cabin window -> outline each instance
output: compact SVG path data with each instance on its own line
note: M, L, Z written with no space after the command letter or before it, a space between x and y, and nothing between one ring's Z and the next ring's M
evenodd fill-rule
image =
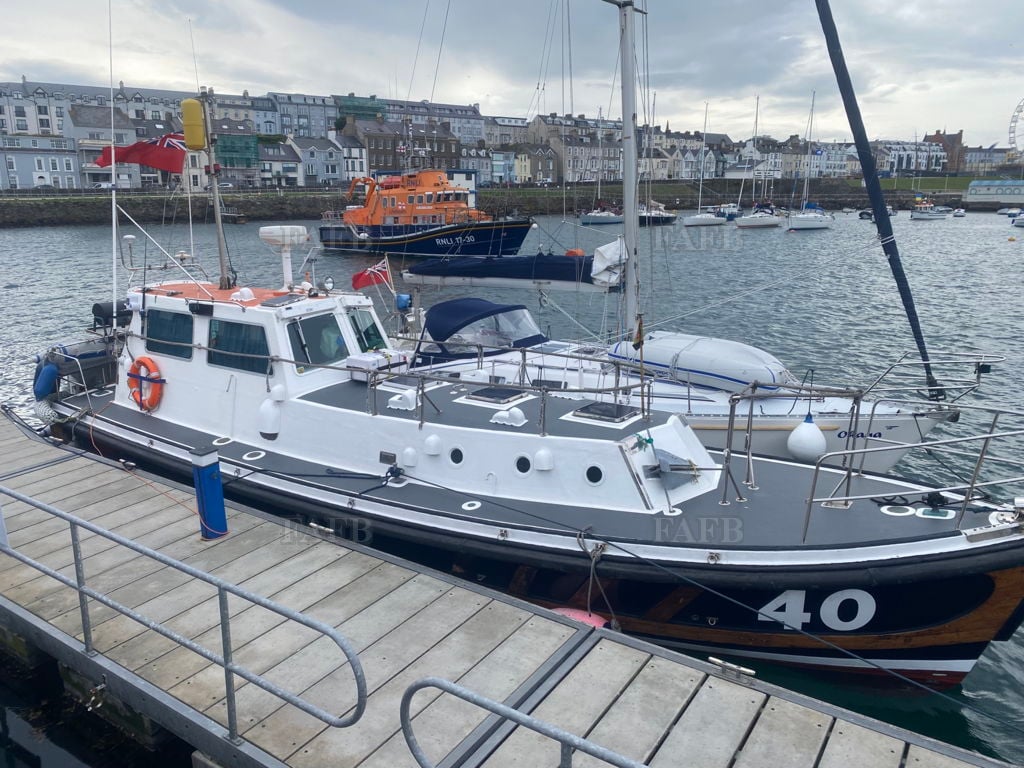
M208 360L209 364L233 369L261 374L267 374L272 372L269 356L269 351L264 328L259 325L247 324L214 319L210 321Z
M424 196L422 194L418 195L417 194L416 202L419 204L423 204L424 200Z
M407 203L411 205L412 204L414 203L415 197L415 196L410 194L407 198Z
M432 204L434 200L434 198L433 193L427 193L426 196L426 203L428 204Z
M388 206L388 198L386 197L382 197L381 199L382 203L382 207L386 209Z
M193 316L189 314L150 309L146 312L146 351L191 360L193 351Z
M306 372L308 364L323 365L330 365L341 361L348 357L348 349L334 314L324 314L311 317L302 318L289 324L287 328L293 359L296 363L296 372L302 373Z
M379 349L386 346L386 337L377 325L374 315L366 310L355 310L349 315L361 352Z
M392 196L390 199L391 203L391 207L396 207L396 197Z

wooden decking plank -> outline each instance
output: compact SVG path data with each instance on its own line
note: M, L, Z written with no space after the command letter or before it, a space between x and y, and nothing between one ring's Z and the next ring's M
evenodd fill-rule
M908 749L906 760L904 764L905 768L966 768L966 764L962 761L916 745L911 744Z
M416 572L386 563L382 563L352 581L342 585L320 603L330 603L338 614L350 616L356 614L413 578ZM170 652L138 670L139 674L164 689L169 689L198 673L210 664L205 659L186 649L175 646ZM275 625L267 612L244 611L232 623L232 638L234 647L238 648L260 636L269 628ZM194 637L197 642L207 647L218 642L220 630L212 623L207 631ZM334 625L345 619L341 619L337 622L327 622Z
M112 475L110 482L85 492L70 491L59 498L51 497L33 496L39 501L58 508L62 511L90 520L96 511L106 512L117 506L119 495L141 487L137 479L121 473ZM13 502L20 507L17 515L8 516L8 506L4 507L9 532L51 521L63 522L41 509L19 502ZM147 488L149 495L157 495L151 488Z
M51 550L45 549L45 544L51 542L55 534L69 532L69 525L66 521L44 513L45 520L10 533L9 538L11 546L28 555L35 558ZM133 506L154 497L150 488L137 487L116 496L115 507L102 514L94 517L89 515L88 519L93 523L113 532L120 533L119 528L127 522L132 522L139 517ZM83 530L80 535L83 539L96 534ZM60 548L59 542L52 541L52 551ZM81 517L87 517L77 511L62 509ZM0 564L0 571L5 564ZM86 515L89 510L85 507Z
M534 614L498 647L455 682L495 701L504 701L560 649L576 631L573 627ZM488 716L489 712L452 696L432 697L429 690L418 694L413 703L415 733L420 744L429 755L439 760L453 749ZM394 768L407 765L415 766L402 733L396 733L364 761L359 764L361 768Z
M680 713L705 679L705 674L665 658L652 657L591 731L584 735L593 742L644 764L649 760ZM594 768L608 764L584 753L578 753L573 760L573 768Z
M865 728L841 719L837 719L826 743L818 768L849 768L853 766L860 768L901 768L904 748L904 742L891 736Z
M361 652L413 616L432 605L448 591L450 585L425 574L418 574L387 564L355 582L347 589L341 590L323 602L330 605L330 612L349 613L349 617L336 626L357 652ZM333 642L325 638L319 638L311 644L294 651L290 658L275 666L273 673L275 679L287 680L290 691L302 691L321 681L331 672L341 668L336 663L339 654ZM265 694L252 685L239 688L239 712L244 709L250 726L259 724L281 707L280 701ZM377 593L377 597L366 600L360 590L363 581L369 581L368 587ZM330 706L331 711L339 711L335 701ZM342 683L346 690L351 686L351 681Z
M447 590L449 585L429 576L421 574L408 580L354 616L339 628L357 650L363 649L439 599ZM343 657L331 640L320 637L296 650L292 645L278 658L257 660L256 672L267 673L273 668L273 678L288 686L291 691L299 692L322 680L342 663ZM219 668L208 665L196 674L170 689L171 694L201 710L209 709L223 697L223 673ZM240 697L246 687L240 679L239 686ZM235 652L239 653L246 647L236 643ZM280 706L280 702L274 698L271 710ZM335 701L328 705L333 708L339 704Z
M4 457L3 472L8 474L33 465L48 457L61 455L61 451L55 447L33 441L28 441L22 445L18 451L6 451Z
M529 714L578 735L585 735L604 714L610 705L633 680L651 657L647 653L602 638L576 665L572 670ZM523 727L517 727L483 763L488 768L499 768L503 766L558 764L559 744Z
M96 554L83 559L86 582L103 591L131 578L132 568L144 569L149 568L143 561L150 563L155 562L126 548L117 546L104 548ZM8 589L6 594L21 605L28 605L52 592L67 588L45 575L41 575L36 578ZM139 538L138 542L152 548L161 548L181 541L182 532L175 525L168 528L154 530L145 536ZM54 569L73 579L74 569L69 551L66 565Z
M37 582L41 577L40 572L32 566L24 564L12 557L7 559L14 564L0 573L0 579L8 588L15 589L28 582ZM94 558L113 550L119 546L108 538L89 534L80 538L83 562L88 562L95 569L100 560ZM73 551L69 546L42 552L34 559L54 570L70 574L69 568L74 564ZM141 519L147 521L142 525L147 525L156 530L149 518L172 505L165 499L150 498L135 507ZM62 532L53 534L53 539L70 543L69 527L65 524Z
M244 587L253 577L286 562L292 580L303 578L310 568L314 569L327 561L344 555L346 551L337 552L327 543L298 552L293 546L279 547L279 539L257 550L247 551L212 571L213 575ZM189 579L184 583L137 606L139 612L156 621L163 621L181 613L197 603L216 595L216 587L203 581ZM95 647L116 660L116 647L145 631L144 627L128 617L117 615L92 629Z
M98 578L91 577L87 571L86 583L93 587L104 591L114 599L124 602L122 598L125 588L137 590L139 597L150 588L147 584L153 579L153 574L165 568L158 562L148 559L129 572L120 574L119 579L123 585L111 590L104 586L104 581ZM75 598L70 605L58 597L52 593L23 605L39 617L65 629L58 618L67 611L73 609L77 612L78 602ZM188 535L188 528L175 509L158 511L145 521L145 527L140 523L138 530L143 535L158 529L169 533L176 527L180 536ZM115 614L114 610L98 604L92 616L93 622L98 625ZM107 545L101 551L114 547L119 547L116 543L102 537L94 537L89 544L96 542L97 546ZM95 553L83 542L83 554L87 557ZM182 574L181 580L188 580L192 577Z
M735 756L767 697L762 693L722 679L708 678L703 683L650 762L650 768L676 768L682 755L690 764L704 768L727 768L732 765ZM789 765L784 762L778 765Z
M795 768L813 768L816 764L832 721L830 716L801 705L772 696L765 705L735 764L735 768L760 768L766 765L786 765Z
M459 632L463 624L490 602L490 597L458 587L450 587L444 594L358 654L365 674L368 693L373 693L418 659L428 653L453 632ZM326 725L293 707L280 706L275 712L246 732L246 738L274 754L287 756L325 730ZM325 673L319 681L302 691L303 699L329 710L339 707L339 702L354 703L354 690L350 668L336 664L340 654L336 654L332 670L320 665ZM283 685L288 683L289 677L280 675L280 670L268 670L268 677ZM218 708L206 712L216 718L221 712ZM379 744L366 752L372 752Z
M271 600L304 612L309 606L378 566L381 561L361 552L349 551L346 555L330 563L296 584L268 596ZM128 641L117 650L120 663L136 672L141 667L155 664L158 659L179 646L155 633L146 633ZM217 599L212 598L197 604L166 622L169 628L187 637L194 638L218 627L220 618ZM232 636L236 642L240 639L236 635L236 626L252 608L250 606L232 615ZM260 617L267 631L285 618Z
M417 658L377 689L368 699L364 726L351 732L330 728L324 730L287 759L289 764L296 767L334 765L356 765L374 752L400 730L399 712L401 699L406 689L417 680L432 675L453 680L461 678L482 659L488 656L530 618L530 614L518 607L492 600L425 653ZM441 694L435 690L425 690L416 702L416 712ZM464 721L465 735L471 730Z

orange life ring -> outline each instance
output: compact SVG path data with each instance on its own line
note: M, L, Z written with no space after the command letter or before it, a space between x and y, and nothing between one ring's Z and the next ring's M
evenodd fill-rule
M582 257L585 255L585 251L580 248L571 248L566 251L565 255L573 257Z
M156 364L149 357L138 357L133 362L127 374L128 381L129 395L134 402L143 410L149 412L157 408L160 403L165 382Z

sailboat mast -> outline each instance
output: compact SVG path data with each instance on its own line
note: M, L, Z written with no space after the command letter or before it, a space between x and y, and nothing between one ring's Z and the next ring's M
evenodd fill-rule
M754 128L752 140L753 158L755 163L754 167L755 171L759 160L759 154L757 148L758 120L759 116L759 95L755 95L755 115ZM752 208L756 207L757 203L756 186L756 173L752 173L751 200Z
M854 139L882 248L889 262L923 365L932 399L942 399L942 391L932 372L920 322L894 237L890 219L878 177L874 158L856 98L828 0L816 0L816 6L837 81Z
M706 137L708 114L708 102L705 102L705 111L702 135L701 147L699 161L698 211L699 214L702 207L702 193L704 174L705 159Z
M811 170L811 147L812 149L811 139L813 128L813 121L815 98L816 92L812 90L812 97L807 130L807 135L806 139L807 143L806 163L804 179L801 210L806 209L808 200L809 179Z
M634 0L604 0L619 7L620 32L623 189L623 202L624 224L623 234L626 257L624 284L624 323L635 324L639 313L639 284L637 248L639 223L637 165L635 87L636 82L634 40Z

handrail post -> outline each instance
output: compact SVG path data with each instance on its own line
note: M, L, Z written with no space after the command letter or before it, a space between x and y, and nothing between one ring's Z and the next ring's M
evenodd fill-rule
M85 573L77 524L69 520L70 535L72 547L79 604L82 625L84 649L87 655L92 656L96 654L92 640L91 624L87 596L84 591L85 583Z
M218 598L222 644L222 656L224 661L225 693L225 701L227 710L228 732L228 739L233 743L237 744L241 742L238 732L233 667L233 654L230 630L230 621L229 608L226 590L222 587L218 587Z

